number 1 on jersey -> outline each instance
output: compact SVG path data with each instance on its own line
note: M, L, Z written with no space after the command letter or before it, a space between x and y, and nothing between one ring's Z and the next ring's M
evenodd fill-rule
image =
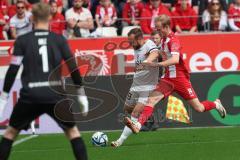
M48 46L44 45L40 47L39 50L39 54L40 54L42 58L42 62L43 72L45 72L45 73L49 71L48 56L47 47Z

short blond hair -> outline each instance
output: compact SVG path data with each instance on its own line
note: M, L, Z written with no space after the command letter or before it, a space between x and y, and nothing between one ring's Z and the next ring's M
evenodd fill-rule
M165 27L167 26L171 26L171 19L168 15L162 14L164 15L161 15L155 18L155 24L157 22L161 22L162 26Z
M50 12L50 6L48 4L41 2L34 4L32 8L32 12L34 21L36 22L40 21L47 22L49 20Z

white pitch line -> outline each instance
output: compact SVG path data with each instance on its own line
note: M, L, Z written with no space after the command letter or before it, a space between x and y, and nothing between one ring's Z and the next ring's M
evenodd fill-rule
M32 135L21 139L14 142L13 146L15 146L27 141L34 138L38 137L38 135Z

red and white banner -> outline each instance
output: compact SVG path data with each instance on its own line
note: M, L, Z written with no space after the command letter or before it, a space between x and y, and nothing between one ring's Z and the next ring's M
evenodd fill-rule
M240 55L239 43L240 41L240 34L226 33L220 33L216 34L205 34L187 35L183 35L179 36L183 49L184 56L187 66L191 72L200 72L223 71L233 71L240 70L240 63L239 65ZM96 71L100 75L121 74L125 74L133 71L133 50L130 48L126 38L101 38L99 39L81 39L69 40L70 47L75 54L79 56L78 60L82 67L82 72L90 72L92 73L85 73L91 75L96 75ZM13 42L9 41L7 42L0 42L0 53L7 50L11 50ZM0 55L0 66L5 66L9 64L10 55L2 53ZM87 55L91 57L85 58L81 58L82 55Z

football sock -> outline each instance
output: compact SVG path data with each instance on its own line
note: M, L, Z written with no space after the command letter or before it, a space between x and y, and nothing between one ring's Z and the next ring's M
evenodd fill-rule
M153 112L153 107L149 106L145 106L142 113L141 114L138 119L138 121L141 125L145 125L144 124L149 118L151 116Z
M214 102L208 101L204 101L202 102L201 102L205 109L205 111L208 111L216 108L216 104Z
M125 126L121 135L119 139L118 140L121 144L132 134L132 130L126 126Z
M83 139L80 137L76 138L75 138L70 141L72 146L72 147L76 160L86 160L88 159L87 152Z
M0 160L7 160L10 154L13 142L13 140L9 140L9 139L3 137L0 143Z
M35 127L35 121L32 121L31 124L31 129L33 134L37 133L36 132Z

